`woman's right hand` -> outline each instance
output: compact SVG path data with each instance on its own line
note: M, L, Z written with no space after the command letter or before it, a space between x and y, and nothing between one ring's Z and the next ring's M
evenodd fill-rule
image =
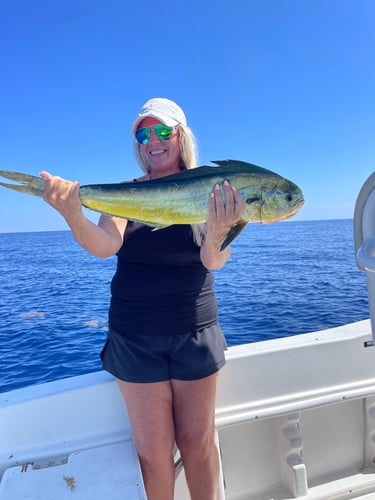
M79 196L79 190L80 186L78 182L69 181L57 176L53 176L49 173L43 170L40 175L46 182L43 196L43 200L49 204L59 212L63 217L68 218L74 216L75 214L82 213L82 205Z
M120 248L122 244L127 221L124 219L103 215L100 217L98 225L86 218L83 212L81 201L79 197L79 190L80 186L78 182L72 182L61 178L57 176L53 176L44 170L40 175L46 181L44 190L43 199L60 213L65 219L78 243L91 254L100 257L105 258L114 255Z

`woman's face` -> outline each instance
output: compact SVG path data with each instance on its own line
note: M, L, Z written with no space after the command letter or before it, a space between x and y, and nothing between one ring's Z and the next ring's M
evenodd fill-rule
M150 137L147 143L140 145L140 151L143 158L150 167L151 178L155 178L179 172L181 159L178 130L174 129L170 138L166 140L161 139L154 133L153 126L163 122L151 117L147 117L139 124L138 128L150 127L151 131Z

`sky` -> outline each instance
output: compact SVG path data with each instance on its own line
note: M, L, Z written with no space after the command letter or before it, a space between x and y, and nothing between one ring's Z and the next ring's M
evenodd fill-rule
M139 168L134 158L131 125L143 103L152 97L166 97L176 101L184 110L199 145L199 165L208 164L212 160L232 158L254 163L274 171L298 184L304 192L305 204L294 220L312 220L352 218L358 191L375 168L375 29L375 2L370 0L191 0L183 2L164 0L131 2L126 0L0 0L0 168L38 175L41 169L84 184L117 182L139 176ZM62 230L68 228L61 216L39 198L0 188L0 232ZM87 217L97 221L97 215L90 212Z

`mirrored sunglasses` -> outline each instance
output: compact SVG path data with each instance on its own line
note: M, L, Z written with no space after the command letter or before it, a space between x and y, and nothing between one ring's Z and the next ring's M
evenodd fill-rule
M169 127L163 124L157 124L152 127L147 127L139 128L135 133L135 137L138 143L143 145L147 143L151 135L151 130L152 128L157 137L163 140L169 140L175 127Z

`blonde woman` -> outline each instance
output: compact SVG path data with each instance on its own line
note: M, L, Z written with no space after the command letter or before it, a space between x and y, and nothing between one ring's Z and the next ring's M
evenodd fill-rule
M118 264L111 286L111 299L109 311L109 333L101 354L103 368L115 376L125 400L142 469L148 500L173 500L175 471L172 452L176 443L180 451L187 481L192 500L219 500L219 459L215 439L215 400L219 369L225 364L225 340L219 325L211 270L222 268L230 256L230 248L219 251L220 242L231 226L240 219L245 203L235 188L224 182L226 201L224 204L219 186L214 186L209 198L209 213L207 223L202 226L176 225L157 231L143 224L114 217L102 215L97 226L84 217L78 195L79 185L43 172L42 176L47 180L44 199L64 216L79 244L92 254L101 257L107 257L117 254ZM145 175L134 182L144 182L195 167L197 163L195 140L181 108L175 102L162 98L149 99L141 109L133 124L136 157Z

